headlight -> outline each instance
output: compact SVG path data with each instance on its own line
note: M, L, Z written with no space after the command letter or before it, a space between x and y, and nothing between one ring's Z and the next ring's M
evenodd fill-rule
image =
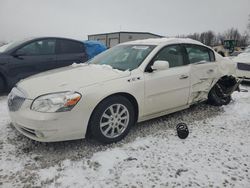
M70 111L78 102L81 98L81 94L80 94L76 92L62 92L58 93L54 93L45 95L43 95L35 99L31 105L31 110L37 111L40 112L61 112Z

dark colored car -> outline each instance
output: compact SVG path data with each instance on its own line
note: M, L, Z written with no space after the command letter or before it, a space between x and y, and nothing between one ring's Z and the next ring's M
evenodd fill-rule
M92 51L96 49L96 43L94 41L95 47L91 46L85 46L84 42L70 39L63 38L47 37L42 38L34 38L7 44L7 45L0 47L0 93L4 92L3 91L11 89L18 81L29 76L48 70L61 67L67 66L73 63L80 63L85 62L94 56L88 54L89 48L92 47ZM101 51L98 47L98 53L103 52L106 48L102 46Z

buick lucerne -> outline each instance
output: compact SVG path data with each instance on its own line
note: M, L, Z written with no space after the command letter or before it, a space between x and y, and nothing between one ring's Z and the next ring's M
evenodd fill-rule
M127 135L131 127L136 123L185 109L191 105L206 100L213 105L225 105L230 102L232 92L237 89L240 81L234 76L236 67L234 63L218 54L212 49L199 42L189 39L162 38L160 39L148 39L124 43L116 46L97 56L85 64L74 64L70 66L41 73L20 81L12 90L8 97L8 104L10 116L13 124L22 134L32 139L43 142L50 142L85 138L88 134L100 142L105 143L117 142Z

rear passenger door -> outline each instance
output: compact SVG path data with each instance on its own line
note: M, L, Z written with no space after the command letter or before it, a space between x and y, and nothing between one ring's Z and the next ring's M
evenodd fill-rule
M216 79L218 70L217 69L217 65L215 61L215 57L214 52L210 49L204 46L191 44L185 44L186 52L187 52L188 60L190 64L191 80L191 85L189 103L193 103L198 101L203 100L207 97L207 95L211 88L213 83Z
M84 44L81 42L76 41L72 40L64 39L57 39L57 46L56 50L57 54L57 67L62 67L70 65L74 63L82 63L87 61L88 59L85 49Z

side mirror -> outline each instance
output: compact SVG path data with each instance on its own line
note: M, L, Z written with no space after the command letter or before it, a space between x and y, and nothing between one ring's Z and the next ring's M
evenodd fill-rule
M152 66L151 65L152 70L164 70L169 69L169 62L167 61L157 60L157 62L156 60Z
M12 55L15 57L25 56L26 54L26 53L21 51L17 51Z

